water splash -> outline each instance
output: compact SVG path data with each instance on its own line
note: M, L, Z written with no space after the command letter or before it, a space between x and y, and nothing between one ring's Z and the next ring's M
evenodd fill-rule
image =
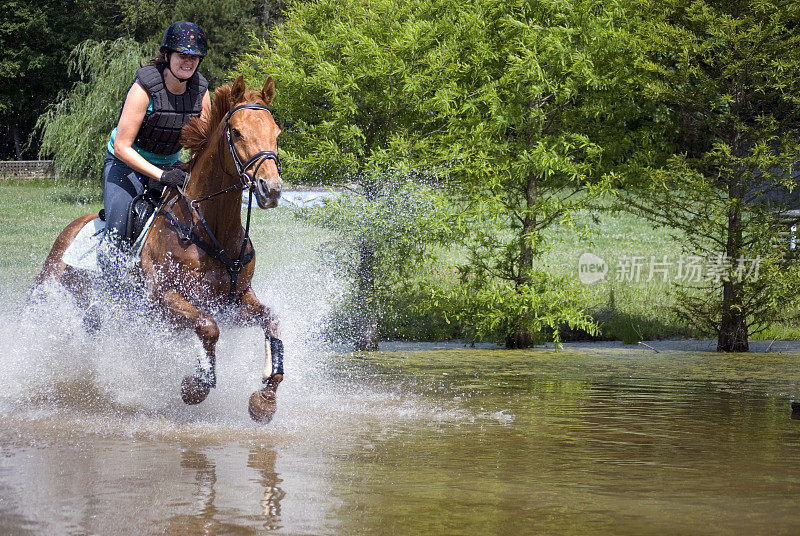
M74 432L133 437L199 438L213 441L286 435L323 441L343 429L354 431L421 419L446 420L462 418L457 407L440 408L386 380L370 381L343 373L339 359L330 360L335 351L322 340L323 325L330 308L330 297L341 291L341 282L312 262L295 263L290 269L255 278L254 289L261 300L272 307L281 322L280 335L286 345L285 379L279 390L277 415L267 429L251 422L247 413L248 395L260 387L260 374L264 361L264 340L260 328L245 328L223 324L217 350L217 388L199 406L184 406L178 389L182 378L193 371L196 359L203 349L192 331L174 333L167 325L133 309L113 306L103 312L102 328L95 334L87 333L82 324L83 312L70 294L52 282L40 288L40 301L0 313L0 336L9 343L0 385L0 415L9 423L22 428L34 426L38 431L67 429Z

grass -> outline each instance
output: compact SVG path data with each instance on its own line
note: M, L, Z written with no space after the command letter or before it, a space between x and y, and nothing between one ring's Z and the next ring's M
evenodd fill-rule
M67 224L80 215L96 211L102 208L102 203L97 201L89 203L83 202L76 196L71 200L64 196L68 190L52 179L24 180L10 179L0 182L0 190L2 197L0 203L0 230L0 282L4 287L13 289L26 288L37 274L56 237Z
M89 188L56 181L52 179L8 180L0 182L0 263L0 287L18 297L25 292L41 269L44 261L57 236L69 222L82 215L100 210L103 202ZM258 271L280 269L308 260L313 254L314 246L321 240L320 231L296 220L290 211L281 209L265 211L255 209L252 214L251 234L258 251Z
M618 272L625 257L656 258L676 263L682 253L681 242L666 229L653 228L645 221L630 214L586 213L576 215L576 226L565 229L553 228L547 235L548 249L539 261L549 269L578 279L578 261L582 253L591 252L604 260L609 269L604 280L585 286L585 306L600 323L604 338L634 343L646 339L700 336L691 326L684 325L674 313L675 302L673 281L664 281L659 273L648 282L649 266L643 266L640 281L625 280ZM0 286L19 298L24 293L38 272L55 238L70 221L83 214L99 210L102 206L96 191L86 186L78 187L48 179L36 180L7 180L0 183ZM291 210L278 209L266 211L254 210L251 233L258 250L258 271L285 270L316 259L315 246L325 238L322 230L295 218ZM762 340L800 338L800 330L796 326L776 325L754 337ZM447 332L448 326L442 326L438 336L435 332L437 328L431 323L424 329L412 329L414 337L436 338ZM446 275L454 271L445 265L434 272ZM669 269L674 280L676 268L674 264ZM430 323L430 319L419 318L419 323ZM396 304L401 311L403 303ZM443 258L456 258L445 254Z
M603 338L633 343L647 339L699 336L696 331L682 323L674 312L675 300L673 293L676 265L661 265L669 274L650 267L651 258L656 262L677 263L683 251L681 242L669 230L652 227L647 221L627 213L586 212L575 215L576 223L570 227L552 227L546 234L549 248L541 260L548 269L579 279L578 265L581 254L591 253L604 261L607 271L603 279L585 286L585 305L600 325ZM638 274L631 268L634 262L640 266Z

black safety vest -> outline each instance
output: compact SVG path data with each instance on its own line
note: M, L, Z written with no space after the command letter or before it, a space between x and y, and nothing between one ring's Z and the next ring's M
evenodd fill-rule
M163 70L153 65L147 65L137 70L134 83L139 82L149 94L153 102L153 111L145 116L134 142L140 148L156 154L167 155L174 154L180 150L180 136L182 127L192 118L201 115L203 97L208 88L208 82L197 70L187 82L187 90L181 95L172 94L166 87L163 76Z

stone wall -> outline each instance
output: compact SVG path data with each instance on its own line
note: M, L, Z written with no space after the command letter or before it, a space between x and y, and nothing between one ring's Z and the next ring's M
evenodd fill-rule
M0 180L4 180L10 178L38 178L53 177L58 178L56 166L52 160L37 160L33 161L0 161Z

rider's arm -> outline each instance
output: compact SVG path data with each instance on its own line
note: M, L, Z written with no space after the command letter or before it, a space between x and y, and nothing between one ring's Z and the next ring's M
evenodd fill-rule
M148 161L133 149L132 145L140 128L149 104L150 96L138 82L132 85L126 97L118 124L114 145L114 155L132 169L138 172L155 179L160 179L163 170Z

